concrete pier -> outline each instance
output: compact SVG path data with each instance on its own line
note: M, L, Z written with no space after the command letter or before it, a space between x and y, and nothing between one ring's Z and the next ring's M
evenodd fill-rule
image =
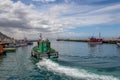
M103 43L113 44L117 44L115 43L120 42L120 39L116 38L104 38L103 41ZM57 41L67 41L80 42L88 42L90 40L88 39L57 39Z

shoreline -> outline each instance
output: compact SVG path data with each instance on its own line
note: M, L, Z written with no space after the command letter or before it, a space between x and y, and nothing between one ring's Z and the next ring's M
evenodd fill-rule
M110 44L117 44L115 43L120 42L120 39L114 38L104 38L103 41L103 43ZM88 42L90 40L88 39L58 39L55 41L65 41L78 42Z

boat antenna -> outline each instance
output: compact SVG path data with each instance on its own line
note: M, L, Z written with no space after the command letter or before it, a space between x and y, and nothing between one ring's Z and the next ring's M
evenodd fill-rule
M39 36L42 41L42 33L40 33L40 36Z
M101 33L99 31L99 38L101 38Z

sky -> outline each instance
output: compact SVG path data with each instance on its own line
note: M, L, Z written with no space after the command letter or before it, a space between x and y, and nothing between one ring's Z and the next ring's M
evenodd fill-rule
M101 36L104 37L119 37L120 35L120 0L0 0L0 31L9 36L18 39L24 38L24 36L28 38L29 39L35 39L39 38L39 34L42 33L45 38L80 38L94 36L98 36L100 32L101 34Z

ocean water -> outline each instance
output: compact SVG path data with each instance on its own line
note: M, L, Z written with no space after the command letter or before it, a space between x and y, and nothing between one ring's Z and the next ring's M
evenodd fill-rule
M16 52L6 53L8 54L0 56L0 80L120 80L120 47L118 47L114 44L105 44L95 45L91 45L87 43L79 42L65 42L61 41L57 42L58 41L52 41L51 46L59 52L59 57L58 61L55 62L45 59L37 63L34 63L30 56L32 47L37 44L35 42L33 46L28 46L17 48Z

